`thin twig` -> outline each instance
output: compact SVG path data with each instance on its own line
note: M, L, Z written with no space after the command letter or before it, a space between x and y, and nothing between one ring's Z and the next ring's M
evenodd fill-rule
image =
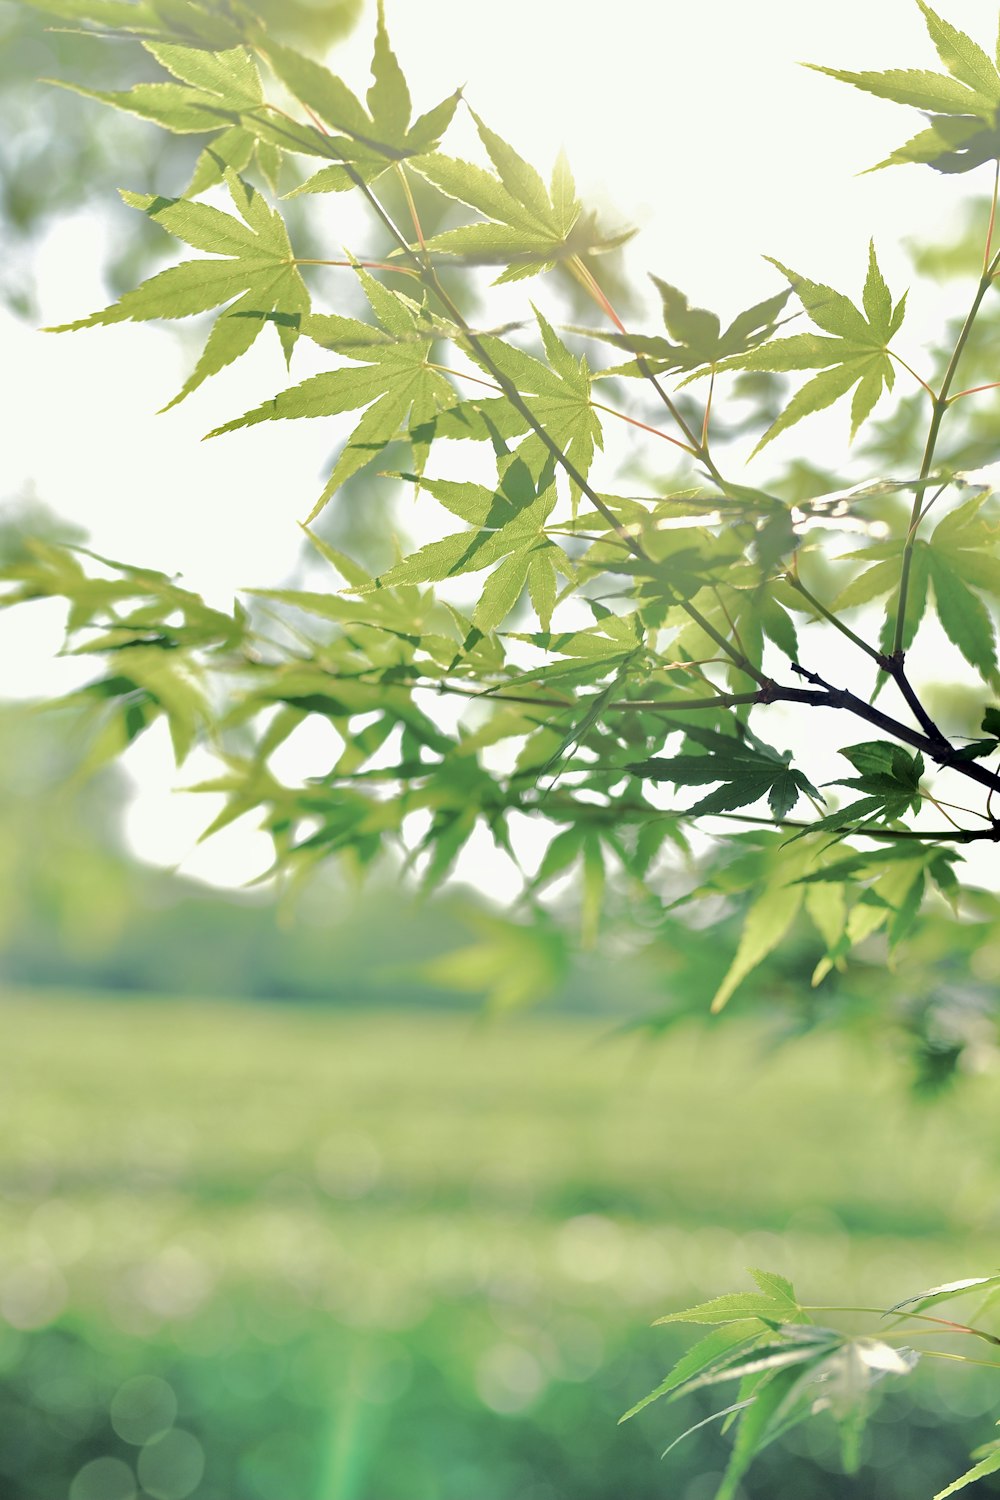
M802 583L797 571L789 571L786 575L787 582L810 603L817 612L862 651L884 668L885 660L882 653L862 639L831 611Z
M885 351L891 358L895 359L898 364L909 373L928 394L932 400L937 400L937 394L926 380L925 380L895 351L890 348Z

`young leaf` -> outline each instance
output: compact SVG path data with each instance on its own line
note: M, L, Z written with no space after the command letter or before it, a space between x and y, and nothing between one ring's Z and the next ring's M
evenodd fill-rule
M923 162L943 172L963 172L1000 155L1000 132L996 125L1000 96L1000 75L990 58L976 42L936 14L924 0L918 0L932 41L949 74L915 70L890 70L880 73L846 71L810 64L806 66L872 94L923 111L931 116L931 125L884 160L878 167L907 162Z
M601 376L618 375L642 377L651 369L654 373L687 372L716 367L724 360L736 358L770 339L780 324L779 316L791 294L791 288L742 311L723 332L716 314L690 306L684 293L654 275L653 280L660 293L664 322L671 340L656 336L611 332L600 329L581 329L588 337L596 337L639 356L634 362L602 371Z
M277 131L277 141L292 150L331 157L335 164L321 169L295 191L299 193L346 191L360 181L374 183L395 163L435 149L453 117L462 93L457 91L411 123L412 106L408 86L388 39L381 0L371 69L373 81L367 95L367 109L345 83L320 64L288 47L269 42L266 57L274 72L301 103L336 133L332 136L308 127L294 127L291 133L265 115L244 117L245 125L268 136Z
M1000 1273L982 1277L967 1278L939 1285L902 1300L886 1310L886 1316L901 1313L905 1309L918 1314L929 1308L965 1295L976 1289L987 1290L1000 1284Z
M751 1268L750 1274L762 1292L778 1301L784 1301L787 1307L786 1319L798 1319L804 1315L797 1300L792 1284L786 1277L774 1272Z
M306 524L313 521L344 481L376 458L399 433L425 424L431 416L454 402L453 388L445 377L427 365L428 344L437 336L434 327L423 320L420 309L404 297L385 288L360 267L356 271L380 326L373 338L372 329L351 319L317 316L306 323L303 330L322 345L354 359L365 358L369 363L315 375L208 434L213 437L265 421L329 416L368 407L340 455Z
M495 169L495 174L467 162L435 154L415 159L413 167L444 194L477 210L487 222L446 230L427 241L427 249L459 258L469 264L500 265L506 268L497 279L502 282L528 277L578 255L598 253L622 242L623 235L603 235L591 216L584 216L569 169L562 156L556 163L550 192L540 175L506 142L473 113L480 137Z
M831 405L855 388L851 430L852 438L869 415L884 389L893 389L894 371L887 347L904 320L905 295L894 307L871 243L862 310L837 291L804 278L775 260L771 262L788 278L811 321L828 336L798 335L768 343L726 361L723 368L777 372L811 369L822 371L804 385L759 441L755 453L802 418Z
M1000 1445L972 1468L934 1496L934 1500L944 1500L976 1481L1000 1470Z
M759 1320L750 1319L720 1325L685 1352L662 1382L651 1392L628 1410L618 1421L621 1425L653 1402L686 1384L704 1371L728 1362L734 1362L740 1352L760 1338L761 1330Z
M124 192L123 200L193 247L221 258L185 262L156 274L103 310L50 331L70 331L123 321L184 317L230 303L214 324L208 342L192 374L169 405L176 404L208 377L247 351L266 321L274 322L287 359L291 354L302 317L309 309L309 296L296 266L281 215L267 206L253 187L229 169L225 178L240 219L203 203Z
M676 1322L684 1322L700 1324L717 1324L734 1323L754 1318L764 1322L782 1322L787 1311L786 1299L761 1292L727 1294L678 1312L665 1315L655 1320L654 1326Z
M743 1477L757 1453L765 1446L773 1430L779 1426L798 1390L805 1380L814 1361L810 1361L803 1370L801 1365L779 1370L755 1389L753 1402L740 1418L735 1442L720 1486L714 1500L732 1500Z

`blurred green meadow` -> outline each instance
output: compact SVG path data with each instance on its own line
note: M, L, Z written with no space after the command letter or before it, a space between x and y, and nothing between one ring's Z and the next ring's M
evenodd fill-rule
M0 1111L0 1497L11 1500L483 1500L709 1500L727 1442L711 1427L659 1462L666 1443L712 1406L657 1404L620 1428L618 1416L661 1377L691 1333L648 1326L658 1314L745 1284L748 1264L789 1273L806 1303L884 1304L930 1284L996 1268L1000 1204L1000 1098L985 1076L930 1106L913 1102L890 1058L825 1034L770 1053L760 1032L737 1020L711 1034L683 1027L654 1042L591 1019L534 1017L498 1023L456 1013L369 1011L12 991L2 1001L5 1073ZM1000 1403L1000 1372L927 1360L878 1407L857 1479L837 1475L833 1431L811 1423L762 1458L743 1488L749 1500L810 1500L810 1496L919 1500L959 1472L969 1448L992 1437ZM955 1338L918 1342L954 1352Z

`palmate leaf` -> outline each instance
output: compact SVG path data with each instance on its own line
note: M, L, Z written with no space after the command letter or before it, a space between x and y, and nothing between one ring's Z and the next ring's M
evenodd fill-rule
M752 1271L761 1293L735 1293L666 1317L659 1322L686 1321L720 1325L683 1355L662 1383L623 1417L623 1421L662 1396L671 1402L704 1388L739 1380L739 1400L716 1416L741 1413L731 1456L716 1496L731 1496L756 1455L775 1438L812 1412L829 1411L840 1428L847 1470L855 1469L859 1442L870 1407L872 1390L887 1374L907 1375L917 1363L917 1353L876 1338L847 1336L832 1328L813 1325L801 1308L790 1282L773 1272Z
M290 150L332 158L335 164L321 169L297 189L297 193L346 191L360 180L372 184L395 163L435 149L453 117L462 93L459 89L413 121L410 91L386 33L383 3L379 0L376 36L371 68L373 82L367 93L366 107L346 84L320 64L287 47L268 42L264 54L276 75L295 97L335 134L310 126L296 126L259 112L244 119L244 125Z
M977 494L943 517L928 541L918 537L912 548L906 624L903 636L904 649L911 645L926 609L931 588L936 610L945 634L988 683L996 682L998 664L994 621L980 595L1000 601L1000 559L996 552L1000 529L981 515L987 496ZM890 649L894 633L903 542L890 542L844 555L852 561L872 563L844 588L834 604L837 609L852 608L889 594L890 600L882 637L882 649Z
M586 358L575 359L540 312L534 309L542 337L547 363L492 335L478 335L476 348L469 349L470 357L491 375L498 369L511 383L540 426L548 433L584 479L588 476L597 449L603 446L601 427L591 401L591 377ZM551 460L551 451L535 431L530 433L516 449L522 460L536 477ZM517 409L511 409L515 421L503 424L507 432L524 430L526 424ZM579 497L575 481L570 485L575 501Z
M420 484L454 512L471 521L473 528L424 545L357 592L367 594L381 589L436 582L502 564L505 558L512 566L486 596L486 604L480 599L480 617L489 629L503 618L505 598L508 611L524 585L528 568L538 548L547 546L543 527L557 500L550 469L536 486L522 462L515 456L501 460L497 492L478 485L421 479ZM521 579L514 595L511 572Z
M839 750L860 773L857 777L838 779L826 784L845 787L862 792L863 796L853 803L810 824L808 831L814 833L851 824L894 822L910 811L917 811L921 804L920 780L924 773L924 762L919 752L912 754L901 745L872 740Z
M185 243L221 258L187 261L152 276L110 306L80 320L48 330L59 332L108 325L127 320L173 319L188 316L230 303L214 324L204 351L191 375L169 405L175 405L203 381L246 352L266 322L273 321L288 359L309 305L309 295L295 264L283 221L252 186L230 169L224 175L240 219L210 206L186 200L123 192L123 198Z
M201 133L221 130L236 124L242 111L259 106L263 101L260 76L252 55L240 46L221 53L163 43L147 41L144 45L154 58L179 81L172 83L141 83L124 92L105 92L58 80L47 80L61 87L149 120L174 133Z
M584 214L565 156L558 156L549 185L514 149L474 114L475 124L497 175L471 163L437 154L424 155L413 162L415 169L445 195L477 210L487 222L444 231L427 241L427 249L459 258L465 263L504 266L499 283L531 276L578 255L598 253L620 245L629 234L603 235L592 216Z
M429 345L438 335L435 323L426 319L419 305L388 289L358 266L357 273L378 324L376 328L353 319L317 314L302 324L304 332L322 346L367 363L315 375L207 434L212 437L271 420L325 417L367 407L353 431L307 521L312 521L346 480L378 456L399 433L431 426L437 413L455 403L454 391L446 377L426 364Z
M884 815L891 818L919 805L919 781L924 772L924 762L919 752L912 754L901 745L880 741L872 741L842 748L839 753L849 760L859 773L856 778L839 779L828 784L854 788L884 802Z
M691 307L683 293L658 277L651 276L660 293L664 323L670 338L592 329L579 329L588 337L599 338L638 356L636 360L601 371L601 376L643 376L651 369L656 373L696 371L706 367L713 368L723 361L744 354L772 337L779 325L779 317L791 293L791 288L742 311L723 332L718 315L704 309Z
M761 345L747 353L725 361L722 368L781 373L812 369L821 371L803 386L758 442L755 454L774 438L806 416L830 406L853 389L851 438L870 414L883 390L894 387L894 370L887 348L903 322L906 294L894 305L880 269L872 242L862 303L863 310L832 288L812 282L774 260L773 264L789 279L810 320L826 335L800 334Z
M714 1370L737 1360L742 1352L759 1341L764 1331L758 1318L748 1318L721 1324L685 1352L660 1384L622 1415L618 1424L623 1423L655 1401L674 1392L707 1370Z
M629 770L638 777L671 782L678 786L694 786L718 782L723 784L684 812L686 817L733 810L750 805L765 797L775 817L781 819L790 812L802 794L820 795L805 776L790 766L791 752L777 752L748 731L741 737L715 730L688 727L686 733L692 748L672 758L655 757L630 766ZM696 744L709 753L693 753Z
M258 23L251 13L244 12L240 22L224 12L223 7L207 6L199 0L23 0L32 8L57 18L149 39L217 52L245 43L248 30L255 30Z
M806 66L872 94L926 112L931 125L870 170L910 162L925 163L944 173L964 172L1000 156L1000 131L997 112L1000 107L1000 75L992 59L973 39L936 14L924 0L918 0L932 41L948 74L916 70L890 70L879 73L845 71L812 64Z

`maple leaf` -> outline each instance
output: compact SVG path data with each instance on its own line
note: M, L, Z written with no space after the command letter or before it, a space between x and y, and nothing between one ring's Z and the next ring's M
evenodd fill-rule
M791 752L778 752L745 729L737 736L714 730L686 726L686 741L708 752L700 754L685 751L672 758L655 757L628 767L638 777L674 782L677 786L704 785L717 782L722 784L684 812L686 817L733 810L751 805L765 796L776 819L784 818L803 794L820 795L805 776L790 766Z
M223 7L207 6L200 0L23 0L32 8L64 20L93 25L103 30L110 28L132 36L216 52L243 44L245 31L254 26L255 18L246 12L239 22L223 13Z
M896 164L924 163L943 173L964 173L988 161L1000 158L1000 74L990 57L974 40L937 15L924 0L917 0L936 50L947 70L947 75L920 70L890 70L882 72L853 72L810 64L806 66L872 94L925 112L931 124L869 171Z
M378 324L376 328L356 320L330 315L314 315L304 322L302 331L323 347L364 363L317 374L207 434L212 437L270 420L325 417L367 407L341 454L309 519L313 520L343 482L376 457L399 432L428 427L440 409L454 404L454 389L445 377L426 363L430 345L438 335L437 325L417 303L383 286L360 267L355 268Z
M664 324L671 338L589 329L575 330L589 337L599 338L640 357L632 362L602 370L600 376L645 376L650 369L655 373L684 372L717 367L721 361L746 353L772 337L778 326L778 317L791 293L790 288L743 311L723 331L718 315L706 309L691 307L685 294L654 275L651 279L659 290Z
M497 175L474 164L436 154L419 157L411 165L444 194L477 210L488 222L446 230L426 242L426 249L454 256L469 264L498 264L506 267L496 282L513 281L553 268L558 262L613 249L631 236L631 231L608 235L599 230L594 215L584 214L566 157L558 155L548 188L539 173L473 112L474 121Z
M236 122L242 110L259 105L263 99L259 73L252 57L243 47L213 54L203 50L145 41L142 46L180 81L141 83L127 91L111 92L92 89L62 80L46 79L56 86L152 121L175 133L197 133L219 130Z
M551 463L537 482L517 455L502 454L498 458L498 481L495 491L475 483L430 479L406 475L472 528L426 544L382 575L355 586L359 594L439 581L488 568L494 569L481 588L471 622L475 631L485 634L496 629L515 605L539 560L556 551L543 530L556 501Z
M301 318L309 309L309 295L296 267L283 220L243 178L227 168L226 182L241 219L208 205L187 200L123 192L124 202L141 210L176 237L219 258L186 261L154 275L109 306L83 319L47 330L62 332L132 320L185 317L229 303L216 321L194 370L168 407L180 401L207 378L243 354L255 340L265 321L274 322L287 360L298 335Z
M360 178L367 183L375 182L393 163L434 150L451 121L462 93L460 89L414 120L408 84L388 40L383 5L379 0L376 36L371 67L373 81L364 104L345 83L320 64L287 47L269 42L262 52L278 78L318 121L332 128L335 134L262 112L244 116L244 124L275 143L290 150L333 158L335 164L321 169L291 194L349 190Z
M918 812L921 801L919 783L924 771L924 762L919 752L912 755L902 746L888 742L872 741L844 748L839 751L860 773L857 777L834 780L826 785L847 787L864 793L857 801L809 825L809 833L833 828L841 828L847 823L894 822L910 810Z
M498 371L512 382L539 425L548 433L584 479L590 471L596 449L602 446L601 428L591 402L591 377L586 358L577 359L561 341L544 316L534 308L548 364L492 335L480 334L467 352L491 376ZM516 449L536 477L552 456L547 446L534 431ZM504 421L504 436L525 429L523 415L512 409L512 422ZM577 499L578 487L571 482L571 491Z
M765 433L754 449L755 453L802 418L829 406L853 389L851 438L873 409L884 388L893 389L894 371L887 346L903 322L906 294L894 305L871 243L868 270L863 293L863 310L832 288L810 281L768 256L791 283L810 320L828 336L804 333L773 341L725 362L722 368L781 373L814 369L821 372L807 382Z
M931 589L936 610L945 634L986 681L996 682L998 665L994 624L981 594L1000 600L1000 558L995 554L999 528L980 514L988 496L979 493L941 519L928 541L917 537L912 546L903 648L910 647L926 609ZM898 606L898 589L904 542L886 542L845 556L872 564L845 587L835 604L838 611L891 595L881 637L882 650L891 650Z

